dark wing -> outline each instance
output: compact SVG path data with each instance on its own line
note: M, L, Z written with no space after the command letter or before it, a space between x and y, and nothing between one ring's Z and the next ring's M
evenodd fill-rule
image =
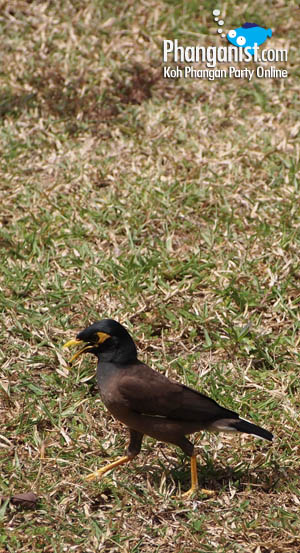
M220 406L217 402L195 390L181 384L182 391L181 398L181 407L174 407L167 417L169 418L190 421L200 421L206 423L212 422L221 418L226 418L237 419L240 417L236 413Z
M212 399L186 386L170 380L163 375L153 370L143 363L138 363L124 371L118 382L118 390L123 400L127 407L136 412L151 415L162 416L176 420L210 422L222 418L238 418L237 414L221 407Z

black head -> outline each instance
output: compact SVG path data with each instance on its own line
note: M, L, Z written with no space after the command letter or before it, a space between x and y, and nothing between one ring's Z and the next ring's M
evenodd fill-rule
M82 353L93 353L102 361L121 363L127 363L136 360L137 354L136 347L132 339L126 329L119 323L111 319L104 319L94 323L76 335L76 340L71 340L63 346L68 347L75 345L83 345L84 347L71 358L70 363Z

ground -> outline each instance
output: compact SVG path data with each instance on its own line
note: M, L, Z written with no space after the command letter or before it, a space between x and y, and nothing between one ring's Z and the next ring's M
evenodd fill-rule
M214 2L146 0L110 3L99 0L49 2L12 0L1 2L2 58L0 105L1 177L1 309L2 313L0 403L1 433L1 496L6 497L31 490L40 497L34 511L3 503L0 507L0 552L21 553L105 552L156 553L295 553L300 551L299 310L300 293L299 140L299 5L295 2L227 2L218 7ZM189 460L175 447L145 439L141 454L130 464L93 483L85 482L83 477L125 451L127 430L107 413L101 402L95 383L95 359L87 355L69 372L63 344L90 323L109 316L125 324L137 343L140 359L174 379L190 385L276 434L274 445L248 436L196 435L200 484L215 491L214 497L197 496L183 502L175 495L189 487ZM185 44L220 45L211 11L220 7L227 31L248 20L273 29L272 48L288 48L287 79L162 79L162 40L179 38Z

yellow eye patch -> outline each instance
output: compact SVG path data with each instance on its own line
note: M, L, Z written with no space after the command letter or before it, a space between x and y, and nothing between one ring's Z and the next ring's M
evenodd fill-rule
M107 334L102 332L97 332L97 334L99 338L99 339L98 343L100 344L102 343L109 338L110 338L110 335Z

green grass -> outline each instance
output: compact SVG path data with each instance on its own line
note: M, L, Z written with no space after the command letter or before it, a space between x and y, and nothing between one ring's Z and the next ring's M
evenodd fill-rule
M299 134L299 94L297 14L295 2L226 3L225 23L228 29L247 19L274 29L273 48L289 47L288 80L171 81L161 79L161 43L164 38L179 38L185 43L217 44L211 13L216 4L176 1L106 3L102 1L46 3L16 1L4 2L0 24L3 32L0 106L1 180L0 248L1 252L0 298L2 317L0 398L1 496L33 490L40 498L36 511L25 511L4 503L0 508L0 552L84 553L98 551L144 553L288 553L300 549L299 496L299 303L300 299ZM86 356L69 374L62 344L90 323L108 316L123 322L135 338L141 359L171 377L195 387L276 434L274 446L250 437L200 434L193 436L199 449L199 475L202 486L216 491L214 498L197 497L184 503L173 496L189 486L189 462L177 448L145 438L142 452L130 466L124 466L101 480L87 484L82 477L125 451L127 430L110 416L102 405L95 383L95 360Z

